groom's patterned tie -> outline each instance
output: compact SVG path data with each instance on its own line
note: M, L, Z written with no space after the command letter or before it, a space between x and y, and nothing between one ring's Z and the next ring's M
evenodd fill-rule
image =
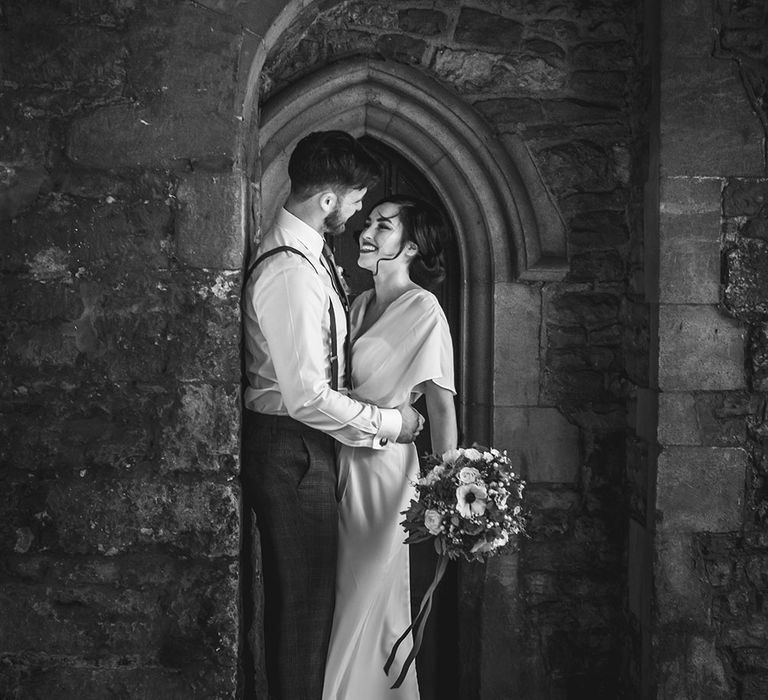
M345 385L347 389L351 389L352 385L351 372L351 359L349 329L349 301L341 279L331 250L326 242L323 248L323 256L334 288L341 302L345 312L347 323L347 331L345 335L344 342L345 376Z

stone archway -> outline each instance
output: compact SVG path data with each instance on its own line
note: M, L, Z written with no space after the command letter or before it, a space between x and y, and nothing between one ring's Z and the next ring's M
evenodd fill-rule
M288 192L287 161L294 144L312 130L339 128L358 136L370 135L403 155L422 171L443 201L457 233L462 281L460 356L464 372L460 389L462 426L472 439L489 443L493 437L494 381L496 362L495 310L504 286L514 280L559 280L566 271L565 228L526 150L512 136L500 141L472 108L424 74L408 66L366 58L357 58L330 65L290 86L263 105L258 133L251 145L250 163L259 169L260 223L267 225Z
M295 143L310 130L340 128L358 136L368 135L404 157L423 173L448 210L459 251L461 323L457 341L461 366L460 419L466 439L507 448L525 471L532 445L529 433L566 446L574 443L573 430L555 408L540 403L541 335L544 307L544 282L561 280L568 269L564 223L525 145L515 135L497 135L466 102L418 69L397 63L359 57L328 65L292 84L258 107L255 103L259 74L268 51L281 37L273 26L254 57L248 81L240 157L250 187L252 220L247 239L254 243L288 192L287 161ZM479 697L489 687L515 688L523 671L520 667L498 678L498 651L503 648L507 664L517 664L520 636L517 583L518 556L494 559L487 567L461 567L458 579L459 691L462 697ZM278 24L285 29L289 6Z

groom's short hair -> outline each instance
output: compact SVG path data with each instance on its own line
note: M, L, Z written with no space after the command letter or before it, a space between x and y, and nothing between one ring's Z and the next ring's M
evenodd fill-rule
M291 193L303 200L319 192L328 189L341 194L349 190L373 187L381 177L381 168L374 158L357 139L344 131L332 130L311 133L300 140L294 149L289 160L288 172L291 183Z

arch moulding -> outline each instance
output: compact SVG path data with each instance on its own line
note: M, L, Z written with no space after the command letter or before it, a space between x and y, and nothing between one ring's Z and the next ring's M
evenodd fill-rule
M418 167L442 199L456 232L462 280L461 362L464 369L461 390L463 428L473 439L490 441L493 410L494 322L494 294L496 285L519 280L561 280L567 269L564 225L524 145L513 137L498 138L469 105L415 68L375 59L357 58L330 65L286 88L261 106L261 119L249 149L250 179L259 183L260 221L254 234L268 225L288 194L287 161L297 141L312 130L343 129L358 137L367 134L392 148Z

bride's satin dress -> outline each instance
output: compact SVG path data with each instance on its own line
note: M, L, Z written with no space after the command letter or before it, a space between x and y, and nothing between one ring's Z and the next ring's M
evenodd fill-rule
M409 639L402 643L388 676L382 669L394 643L411 622L408 549L400 515L416 492L411 483L419 475L416 446L391 442L382 449L343 446L339 456L340 534L334 618L322 700L418 700L419 692L414 664L398 690L390 689L412 647ZM428 379L454 392L453 355L449 326L436 298L428 291L414 288L399 296L366 332L357 336L372 290L357 297L351 309L353 395L363 401L383 407L394 407L418 397L413 388Z

